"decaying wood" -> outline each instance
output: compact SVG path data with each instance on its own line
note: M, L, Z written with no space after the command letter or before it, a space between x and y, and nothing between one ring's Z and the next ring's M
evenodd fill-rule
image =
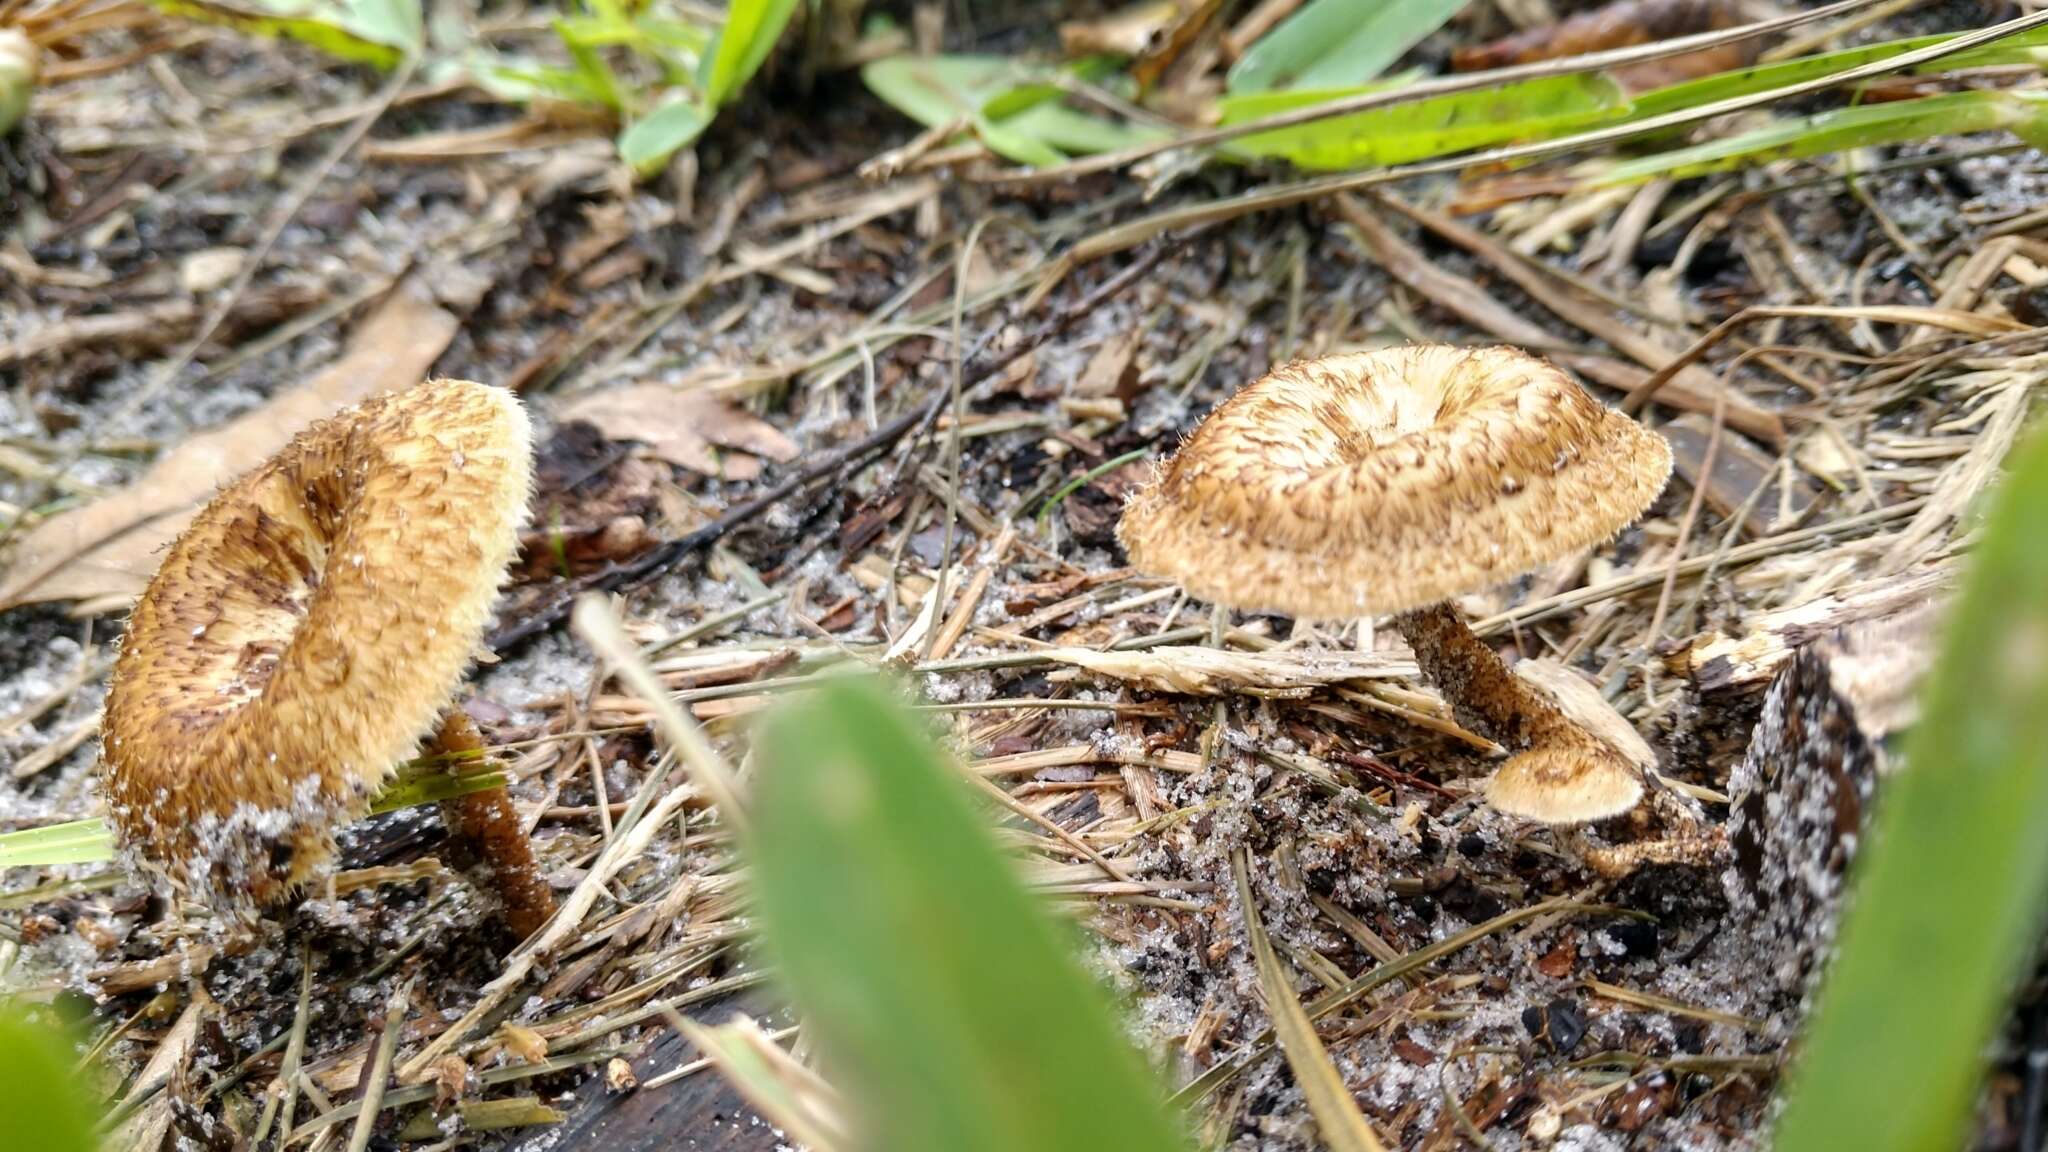
M1915 693L1930 661L1935 613L1920 608L1837 631L1794 651L1773 681L1745 758L1731 774L1729 836L1736 863L1722 877L1729 900L1763 964L1759 978L1775 983L1781 994L1797 1002L1808 994L1830 951L1841 906L1845 873L1858 848L1872 798L1896 759L1889 738L1911 723Z
M1805 520L1817 499L1816 485L1803 473L1782 468L1780 457L1763 451L1741 435L1723 434L1713 458L1713 467L1705 479L1705 502L1716 512L1725 515L1741 514L1744 537L1757 538L1794 528ZM1672 447L1677 472L1690 484L1698 484L1706 461L1706 447L1712 438L1711 420L1694 412L1671 419L1659 429Z
M707 1068L671 1083L622 1092L612 1091L603 1077L591 1077L576 1090L577 1101L564 1124L550 1134L549 1146L557 1152L766 1152L786 1146L772 1125L751 1120L744 1100L725 1078ZM676 1032L666 1031L643 1052L630 1057L630 1067L643 1084L702 1056ZM760 1012L772 1006L766 998L752 996L719 1002L691 1014L708 1022L723 1022L734 1010Z
M1952 567L1942 566L1862 584L1800 605L1757 615L1742 636L1733 637L1716 633L1703 635L1667 659L1670 672L1690 678L1703 695L1762 684L1778 672L1800 647L1848 626L1906 615L1931 618L1952 587L1956 575ZM1931 626L1931 620L1920 620L1921 626Z

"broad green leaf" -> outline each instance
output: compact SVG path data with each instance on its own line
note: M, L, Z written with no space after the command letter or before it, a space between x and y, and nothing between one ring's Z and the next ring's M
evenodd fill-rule
M342 6L344 26L368 40L397 47L409 54L418 54L424 46L424 20L419 0L344 0Z
M40 1019L28 1019L20 1005L0 998L0 1128L8 1148L44 1152L96 1152L95 1123L97 1115L80 1076L72 1070L79 1058L66 1041L66 1031L49 1008L40 1009Z
M794 13L797 0L731 0L725 24L721 27L707 65L703 86L705 102L712 108L722 106L748 82L763 64Z
M1311 0L1255 43L1228 72L1227 87L1232 94L1290 87L1307 89L1356 86L1374 78L1463 8L1468 0Z
M781 707L767 719L759 742L751 858L764 945L862 1130L855 1149L900 1152L1155 1152L1186 1148L1167 1116L1160 1090L1113 1019L1110 1000L1072 954L1077 937L1029 895L968 794L968 783L875 680L848 677Z
M1016 90L1036 90L1043 83L1042 72L1004 57L968 55L917 56L905 54L870 62L861 69L863 82L876 96L927 128L938 127L982 113L993 104L999 115L1007 106L1006 94Z
M984 101L979 110L980 114L991 119L1007 119L1048 103L1057 101L1065 94L1061 88L1048 82L1026 82L997 93Z
M395 67L405 56L405 48L367 37L347 26L340 13L331 11L324 16L281 16L265 11L228 5L210 0L151 0L152 6L166 14L231 29L251 36L291 39L306 44L340 60L366 64L383 70Z
M1786 120L1748 132L1634 160L1590 168L1595 183L1611 185L1636 182L1660 176L1684 177L1787 159L1940 136L2001 129L2030 129L2041 118L2041 99L2030 94L1986 90L1943 94L1922 99L1854 107Z
M978 115L973 118L974 132L991 151L1013 162L1032 167L1046 167L1059 164L1068 158L1065 154L1043 141L1013 127L1014 121L999 121Z
M2048 899L2048 535L2039 530L2048 501L2048 425L2043 425L2012 455L1959 602L1952 607L1940 660L1924 695L1922 718L1906 738L1906 767L1883 786L1866 850L1856 864L1835 967L1824 982L1810 1037L1790 1079L1789 1100L1773 1145L1781 1152L1845 1149L1884 1152L1964 1147L1988 1049L2016 981L2038 951Z
M659 172L676 152L692 143L711 122L711 114L692 97L679 93L648 115L636 121L619 136L618 145L620 155L638 176L647 177Z
M1540 138L1618 118L1627 112L1628 102L1612 79L1598 74L1583 73L1520 81L1485 90L1447 94L1247 136L1231 143L1237 154L1284 158L1307 169L1338 169L1403 163L1516 140ZM1223 124L1238 123L1375 90L1371 88L1265 93L1227 97L1223 104Z

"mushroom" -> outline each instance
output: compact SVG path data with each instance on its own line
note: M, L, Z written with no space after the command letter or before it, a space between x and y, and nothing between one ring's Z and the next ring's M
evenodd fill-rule
M1449 598L1503 582L1608 539L1638 517L1665 485L1673 463L1665 440L1598 402L1555 367L1517 349L1423 345L1328 357L1279 367L1217 407L1128 503L1117 532L1134 566L1178 581L1190 594L1231 607L1330 620L1389 613L1462 723L1514 753L1485 785L1488 802L1503 812L1558 826L1604 819L1629 810L1642 798L1642 777L1628 756L1571 721L1552 699L1517 676L1468 628Z
M432 731L470 665L516 543L530 487L530 427L512 393L468 381L435 380L375 399L308 428L271 459L221 491L174 541L130 616L109 688L103 719L103 776L113 825L129 852L196 895L230 905L273 903L294 891L333 854L335 826L364 814L373 796ZM553 911L524 835L480 837L479 853L496 872L512 927L524 934ZM501 827L510 805L501 790L462 798L453 826ZM451 710L449 735L461 744L467 720Z

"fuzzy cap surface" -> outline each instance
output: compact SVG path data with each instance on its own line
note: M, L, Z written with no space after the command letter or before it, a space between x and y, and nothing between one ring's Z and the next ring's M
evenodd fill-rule
M1420 345L1300 361L1281 366L1218 406L1127 504L1117 533L1135 567L1177 581L1196 597L1233 607L1320 619L1346 619L1411 609L1498 584L1610 538L1638 517L1663 488L1673 465L1665 439L1597 401L1555 366L1515 349Z
M506 390L466 381L434 380L377 398L309 427L273 458L221 491L173 544L131 614L110 684L103 721L102 775L112 821L126 850L206 901L262 903L285 896L332 854L334 827L361 815L397 765L412 755L460 683L473 658L516 545L531 485L530 426L520 401Z

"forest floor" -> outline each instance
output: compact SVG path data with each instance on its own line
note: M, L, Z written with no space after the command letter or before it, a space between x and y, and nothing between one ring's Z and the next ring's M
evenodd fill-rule
M1606 192L1558 194L1538 171L1424 179L1178 230L1047 275L1073 246L1161 208L1204 204L1280 176L1213 166L1169 182L1155 199L1123 172L1034 185L991 181L973 160L868 178L862 166L918 134L846 74L763 82L662 176L634 185L600 135L499 133L513 112L419 80L400 94L308 50L187 26L143 62L50 85L0 159L0 515L16 523L0 593L0 832L96 814L97 716L123 607L148 577L165 522L224 478L196 434L233 424L232 443L273 443L305 413L441 374L514 388L536 419L539 485L524 553L466 707L517 777L512 793L556 889L575 890L631 799L658 780L648 705L607 678L562 615L574 592L608 589L669 685L740 761L754 713L846 658L894 666L968 768L1026 808L1027 875L1095 930L1097 966L1128 998L1133 1033L1177 1085L1235 1057L1268 1024L1230 865L1247 848L1259 914L1308 995L1467 932L1457 948L1327 1022L1324 1040L1370 1118L1397 1148L1757 1148L1805 997L1776 940L1730 905L1746 880L1727 863L1656 865L1618 882L1587 873L1546 829L1491 812L1476 794L1491 759L1409 668L1392 630L1212 612L1126 564L1111 532L1125 493L1214 404L1282 360L1414 340L1515 343L1560 358L1610 400L1746 306L1940 307L1959 319L1927 330L1852 313L1755 317L1643 410L1673 444L1678 475L1649 513L1615 542L1460 605L1505 654L1574 668L1650 741L1673 808L1719 824L1770 678L1810 613L1835 623L1941 599L1967 520L2048 371L2048 246L2038 236L2048 160L2000 133L1871 150L1853 181L1829 158ZM465 1021L444 1062L385 1097L387 1146L776 1148L780 1138L703 1069L663 1016L750 1013L787 1028L749 958L744 898L705 814L676 821L610 881L573 940L480 1022L466 1019L513 946L466 875L441 863L438 818L412 809L352 828L336 883L254 925L224 925L101 863L0 874L0 954L12 985L89 1013L117 1070L167 1058L178 1074L132 1120L219 1150L246 1147L297 1021L306 1030L291 1116L298 1147L339 1147L390 995L412 980L400 1062ZM1316 1146L1288 1064L1270 1053L1224 1079L1201 1109L1216 1145L1277 1150ZM949 51L1037 48L1057 16L1035 8L943 34ZM2005 1061L1983 1106L1983 1146L2013 1147L2026 1120L2018 1059ZM1856 39L1981 26L1998 4L1920 5ZM87 505L135 532L87 548L46 529ZM559 1108L556 1125L493 1130L479 1100ZM1201 646L1272 657L1204 681L1180 653ZM1610 844L1651 836L1660 817L1636 814L1593 829ZM1425 63L1486 31L1458 21L1418 51ZM798 486L744 518L727 514L789 479ZM1085 663L1112 645L1152 659Z

